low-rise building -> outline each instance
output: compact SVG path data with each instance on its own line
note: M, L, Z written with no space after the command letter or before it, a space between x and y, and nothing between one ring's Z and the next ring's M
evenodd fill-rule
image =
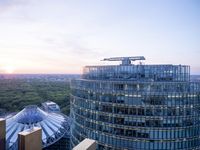
M42 103L42 109L49 112L60 112L60 109L59 104L58 106L55 102L49 101L45 101L47 102Z

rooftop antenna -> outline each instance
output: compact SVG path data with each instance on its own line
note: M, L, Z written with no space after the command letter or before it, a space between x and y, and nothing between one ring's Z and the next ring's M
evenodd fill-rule
M145 60L145 57L143 56L137 56L133 57L115 57L109 58L105 58L101 61L121 61L122 62L121 65L131 65L131 61L141 60Z

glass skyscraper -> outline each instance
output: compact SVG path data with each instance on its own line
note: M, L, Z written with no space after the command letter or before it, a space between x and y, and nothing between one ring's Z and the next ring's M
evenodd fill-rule
M121 65L89 66L84 67L82 78L71 81L71 116L73 119L73 123L71 127L71 142L72 148L85 138L88 138L96 140L98 144L98 150L108 150L112 149L121 150L173 150L177 149L184 150L200 150L200 83L190 82L190 67L185 65L144 65L143 63L133 64L130 62L138 60L144 60L144 57L117 57L104 59L106 61L122 61Z

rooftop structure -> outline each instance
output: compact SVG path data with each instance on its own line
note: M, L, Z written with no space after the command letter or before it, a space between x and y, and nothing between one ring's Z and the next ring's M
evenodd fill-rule
M42 130L42 148L46 148L52 145L57 142L62 138L67 135L69 136L70 131L70 121L68 117L60 113L54 113L46 112L34 105L33 105L25 107L22 111L21 111L15 115L7 119L6 120L6 137L7 149L13 150L17 150L18 148L17 140L18 136L18 133L23 131L25 130L32 129L35 127L40 127Z
M6 131L6 126L5 119L1 118L0 119L0 150L5 150L5 146L6 144L5 145Z
M137 56L133 57L118 57L106 58L101 61L120 61L123 63L120 65L131 65L131 61L141 60L145 60L145 57L141 56Z
M42 109L49 112L60 112L60 108L55 102L49 101L45 101L47 102L42 103Z
M76 146L79 143L86 138L96 140L98 150L109 150L113 149L118 150L124 149L129 150L195 150L200 150L200 110L200 83L192 82L190 80L190 67L186 65L171 65L173 64L158 65L131 64L131 60L144 60L144 57L120 57L118 58L106 58L105 61L122 61L122 65L85 66L83 70L82 78L73 80L71 83L71 108L70 112L73 119L73 124L71 128L72 135L71 140L72 147Z
M42 150L42 132L41 128L37 127L33 127L33 128L25 130L19 133L18 134L18 149L21 150Z
M73 150L96 150L96 144L95 140L87 139L88 138L85 139L75 147L74 146Z

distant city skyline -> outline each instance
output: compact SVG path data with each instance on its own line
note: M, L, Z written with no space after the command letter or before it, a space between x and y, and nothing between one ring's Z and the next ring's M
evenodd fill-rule
M200 42L200 1L196 0L165 0L161 1L157 0L153 0L149 1L145 0L129 0L125 1L117 0L95 0L97 1L87 0L82 1L56 0L0 0L0 73L26 73L30 74L45 73L81 73L81 68L86 65L110 64L107 62L101 62L100 60L107 57L128 56L145 56L146 59L145 64L183 64L191 66L191 74L200 74Z

